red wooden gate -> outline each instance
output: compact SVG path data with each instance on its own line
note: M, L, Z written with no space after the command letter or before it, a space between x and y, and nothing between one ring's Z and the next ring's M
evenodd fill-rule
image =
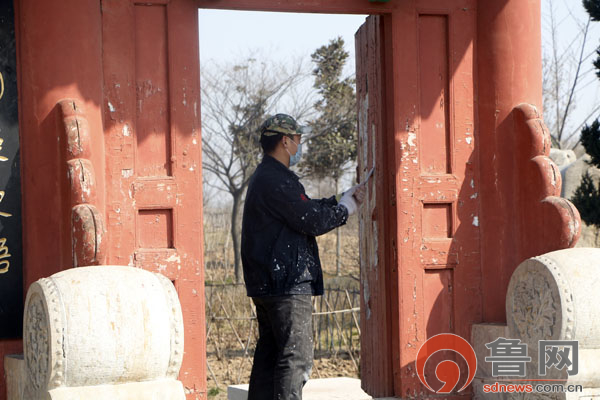
M395 191L392 185L394 181L394 174L388 171L386 145L389 130L386 124L385 113L385 78L383 68L384 62L383 27L385 18L371 15L355 34L358 120L358 180L363 181L374 167L373 177L368 182L368 195L359 215L361 290L361 377L365 390L370 394L376 396L387 396L393 394L392 324L390 318L391 292L396 289L392 287L390 277L395 269L393 257L386 250L392 247L386 244L386 239L396 226L390 213L391 207L385 207L394 201Z
M27 284L69 266L71 228L64 210L57 212L69 198L60 190L62 159L58 154L61 133L56 106L64 97L85 100L93 150L90 158L97 176L98 209L106 214L108 263L133 265L162 272L175 282L183 306L185 330L185 355L181 378L191 399L205 391L205 334L203 289L201 169L199 119L199 92L196 7L275 11L373 14L357 34L357 75L360 137L359 178L375 166L375 178L369 184L369 199L361 212L362 298L362 385L374 396L394 395L406 398L427 398L413 367L419 345L438 332L455 332L469 340L471 323L504 321L504 294L513 269L526 257L574 245L579 231L577 213L568 202L555 196L560 192L559 176L547 158L548 136L534 109L518 103L541 104L539 0L408 0L384 2L357 0L272 1L268 0L66 0L59 2L16 0L20 112L23 171L24 278ZM19 347L19 342L1 342L0 354Z
M417 351L424 340L439 333L452 332L469 339L471 323L481 321L481 305L479 301L481 280L480 263L477 134L475 123L473 45L476 23L475 0L427 0L401 3L393 21L395 42L394 71L385 71L387 46L382 41L391 19L371 16L356 34L359 126L359 169L362 177L372 166L376 167L377 185L371 183L368 203L361 214L362 326L362 385L375 396L395 395L414 396L423 390L413 368ZM394 133L385 117L387 109L390 116L401 117L402 131ZM434 370L436 363L431 362L426 373L432 383L436 381ZM394 222L386 209L395 209L397 217ZM392 98L385 97L396 88Z
M202 245L201 157L199 119L199 61L197 37L197 9L194 1L171 1L155 0L140 2L116 0L102 0L103 51L111 56L104 57L104 112L106 159L106 204L109 241L108 262L114 264L131 265L164 274L174 282L183 308L185 332L185 356L180 376L190 399L198 398L205 389L205 332Z

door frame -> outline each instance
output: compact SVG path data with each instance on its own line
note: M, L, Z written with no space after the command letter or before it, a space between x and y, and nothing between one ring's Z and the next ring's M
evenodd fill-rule
M376 321L384 321L384 326L376 328L387 330L387 343L378 343L382 368L373 368L378 371L387 366L394 366L388 375L390 379L374 374L368 381L362 380L362 385L370 394L379 397L392 396L396 393L400 393L401 357L399 357L400 346L399 273L397 241L397 215L396 188L398 184L395 172L397 168L397 155L396 146L382 146L381 163L383 171L391 171L379 175L378 187L382 189L382 199L377 201L382 208L383 217L381 222L383 235L392 239L388 242L379 241L380 253L385 255L380 265L380 277L385 278L386 293L378 296L385 296L384 308L372 311L377 313ZM396 60L393 56L393 27L394 13L397 8L393 3L374 3L358 0L345 0L321 1L309 3L293 2L283 4L265 0L224 0L216 2L209 0L197 0L198 9L211 9L245 11L263 11L297 13L348 14L380 15L383 28L381 32L383 45L382 58L379 63L380 71L386 82L394 82L390 90L385 90L385 86L381 85L380 97L384 107L382 114L384 121L382 125L384 137L378 140L384 143L399 143L398 135L403 132L394 117L394 104L396 88L393 64ZM364 313L364 299L361 294L361 315ZM361 325L365 323L365 318L361 318ZM361 281L361 293L363 289Z

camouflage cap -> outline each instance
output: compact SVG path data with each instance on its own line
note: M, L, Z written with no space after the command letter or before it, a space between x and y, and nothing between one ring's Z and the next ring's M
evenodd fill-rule
M270 117L264 121L260 128L261 134L267 136L274 136L280 133L287 135L301 135L303 132L302 127L298 125L294 118L286 114L277 114Z

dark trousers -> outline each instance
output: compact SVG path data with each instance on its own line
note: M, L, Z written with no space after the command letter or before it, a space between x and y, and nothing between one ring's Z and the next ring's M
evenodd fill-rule
M302 400L302 388L309 378L311 372L313 359L312 316L312 303L310 295L290 295L286 296L252 298L256 308L259 330L259 337L255 352L249 387L248 400Z

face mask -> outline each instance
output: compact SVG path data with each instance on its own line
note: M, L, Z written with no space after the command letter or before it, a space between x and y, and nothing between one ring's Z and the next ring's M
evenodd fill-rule
M292 155L287 151L287 147L286 150L290 156L290 160L289 162L290 166L296 165L300 160L302 155L302 147L301 143L299 144L297 144L294 142L296 144L297 148L296 154Z

